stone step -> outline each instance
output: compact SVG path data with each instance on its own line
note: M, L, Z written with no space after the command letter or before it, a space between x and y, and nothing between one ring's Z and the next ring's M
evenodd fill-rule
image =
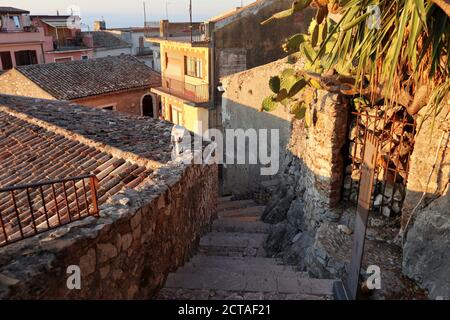
M218 232L212 232L200 240L199 253L204 255L215 256L261 257L265 257L266 255L263 244L268 234L256 233L240 233Z
M163 288L159 293L156 299L159 300L245 300L243 301L250 300L254 301L259 300L324 300L328 298L324 296L302 294L283 294L275 293L253 292L222 291L212 290L169 288Z
M279 277L286 278L297 277L308 278L307 273L300 273L296 271L292 268L280 266L275 265L275 266L263 268L246 268L241 266L237 266L227 265L226 267L220 266L213 267L197 265L188 264L183 267L179 268L176 273L179 274L186 274L207 276L211 276L227 274L230 276L252 276L262 278L274 278Z
M231 202L232 200L232 196L225 196L223 197L219 197L218 200L219 205L220 203Z
M257 206L256 202L253 200L240 200L238 201L233 201L223 202L218 204L218 211L230 210L244 208L252 206Z
M195 274L210 275L226 273L242 275L251 275L264 277L271 276L295 277L298 276L308 277L307 273L303 273L297 272L293 266L282 265L279 260L262 258L253 258L249 257L243 258L224 257L216 256L204 256L204 257L193 259L187 264L177 270L177 273L190 273Z
M227 210L219 211L218 214L219 217L253 217L260 218L264 211L266 207L264 206L251 206L251 207L235 209L231 209Z
M213 231L222 232L232 232L255 233L268 233L270 229L270 225L267 224L261 221L256 217L234 217L230 218L220 218L216 220L213 224Z
M213 267L225 265L243 265L250 268L252 267L259 266L265 267L268 266L280 266L284 267L283 263L281 259L270 258L260 257L234 257L212 256L206 256L196 255L188 262L194 264Z
M203 247L211 246L218 247L226 247L249 248L247 247L257 248L262 247L267 235L260 233L243 233L221 232L212 232L200 239L200 246Z
M324 280L305 278L302 276L291 276L287 277L279 276L272 276L262 277L258 275L236 275L228 273L208 274L176 273L168 276L165 286L165 288L199 290L216 290L246 292L273 293L288 294L301 294L325 296L333 296L333 288L335 280Z

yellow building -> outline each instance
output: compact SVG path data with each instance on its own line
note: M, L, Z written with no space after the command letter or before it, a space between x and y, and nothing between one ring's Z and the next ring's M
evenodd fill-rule
M162 112L162 116L166 120L185 127L192 132L203 135L209 127L209 116L208 112L209 104L209 48L206 42L198 42L194 43L188 35L188 37L158 38L151 38L146 40L160 45L162 86L151 90L161 96Z

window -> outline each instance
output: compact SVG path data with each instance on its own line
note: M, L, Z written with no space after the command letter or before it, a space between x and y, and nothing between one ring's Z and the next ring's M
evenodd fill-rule
M202 66L203 64L201 59L192 57L186 57L185 55L185 75L192 76L192 77L201 78L203 77L202 72Z
M20 22L20 20L18 16L12 16L10 17L16 28L20 28L21 27Z
M90 58L86 55L82 55L84 56L81 56L81 60L87 60Z
M4 70L9 70L13 68L13 66L11 54L10 52L0 52L0 56L2 68Z
M73 58L71 57L66 57L62 58L55 58L55 62L60 63L69 62L73 60Z
M183 125L182 112L178 108L171 106L171 118L173 123L177 125Z
M16 65L19 66L36 64L38 63L37 59L37 55L35 50L26 50L22 51L19 51L15 52Z

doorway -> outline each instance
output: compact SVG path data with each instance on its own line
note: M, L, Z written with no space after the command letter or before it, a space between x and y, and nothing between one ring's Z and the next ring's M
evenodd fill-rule
M154 110L154 105L153 96L151 95L145 95L142 100L142 115L147 117L151 117L153 118L155 117Z

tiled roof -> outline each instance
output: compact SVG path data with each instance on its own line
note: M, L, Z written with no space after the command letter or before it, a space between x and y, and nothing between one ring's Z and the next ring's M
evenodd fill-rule
M24 10L12 7L0 7L0 13L15 14L27 14L31 12Z
M93 37L94 48L116 49L121 48L130 48L133 46L132 45L123 40L111 33L106 31L93 31L95 32L91 32Z
M98 190L99 204L103 203L116 193L126 188L136 188L151 181L152 171L170 160L171 148L171 124L149 118L130 116L115 112L73 105L66 102L40 100L0 95L0 169L0 188L74 177L87 174L95 174L100 181ZM8 228L18 233L17 219L9 193L0 193L0 212ZM21 214L22 228L32 228L25 192L16 192L16 198ZM31 195L35 213L40 213L36 218L40 224L45 223L40 196L36 191ZM64 205L62 184L56 191L58 197ZM74 189L68 188L68 197L74 206ZM44 189L45 195L51 197L51 189ZM0 231L0 243L4 240Z
M160 86L161 82L161 78L159 74L137 59L129 55L122 55L122 56L76 61L23 66L16 67L17 70L33 82L57 99L62 100L70 100L135 88Z

